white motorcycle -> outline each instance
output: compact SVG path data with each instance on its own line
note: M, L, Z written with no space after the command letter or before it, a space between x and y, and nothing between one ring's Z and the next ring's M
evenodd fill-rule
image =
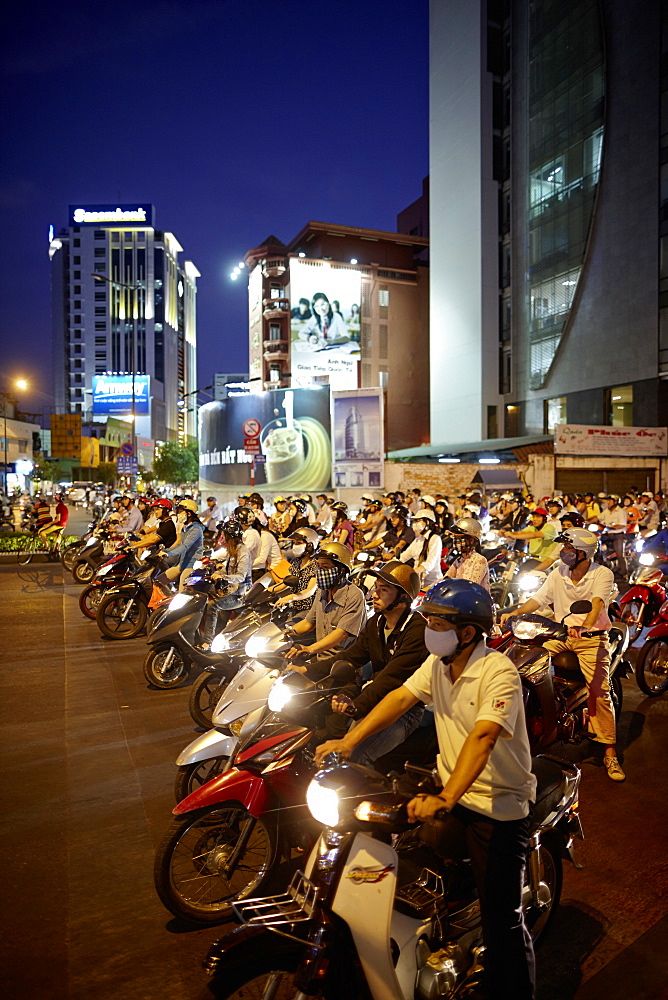
M350 1000L351 996L374 1000L430 1000L464 998L480 987L485 968L479 905L468 860L445 860L428 850L429 864L424 866L424 847L415 828L408 832L404 796L397 795L393 781L357 764L339 764L319 771L308 788L307 801L312 815L325 826L303 872L297 873L285 894L240 901L232 906L242 925L212 945L204 966L211 977L205 996L228 1000L254 997L258 1000ZM578 768L542 756L533 760L538 782L537 801L532 817L523 902L526 922L535 941L544 933L561 896L562 856L571 856L572 835L583 837L577 810L580 775Z

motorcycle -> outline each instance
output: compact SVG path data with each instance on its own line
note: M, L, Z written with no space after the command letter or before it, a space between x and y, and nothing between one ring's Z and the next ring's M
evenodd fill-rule
M152 593L154 577L168 566L159 550L146 556L147 567L131 579L111 589L103 596L98 605L95 619L100 632L108 638L116 640L134 638L143 631L148 615L148 604Z
M639 651L636 660L635 675L639 688L649 697L658 697L668 690L668 599L661 606L652 623L652 627L647 635L643 645Z
M509 548L507 561L504 570L498 568L495 581L490 583L490 591L493 601L501 611L506 611L523 600L525 591L520 584L520 579L525 572L532 572L539 564L539 560L527 557L525 553Z
M568 627L562 622L557 622L536 614L528 614L509 619L507 623L512 633L514 643L501 649L516 666L522 682L527 727L532 754L541 751L557 741L572 741L585 735L588 723L588 690L575 653L569 650L551 654L542 644L551 639L563 641L568 637ZM608 632L610 644L610 692L616 720L620 717L623 695L621 679L632 672L631 664L625 657L629 643L628 628L622 623L615 623ZM591 609L590 601L578 601L571 605L569 614L587 614ZM598 630L582 631L583 637L594 637L604 634Z
M215 924L230 918L232 902L260 888L280 859L290 860L293 850L309 851L318 833L305 805L306 787L316 769L310 744L313 733L312 721L319 706L351 679L351 665L343 662L339 671L336 664L328 678L315 684L293 670L282 679L291 681L286 688L277 681L272 688L268 702L269 714L239 747L234 758L234 766L191 793L173 808L174 819L156 854L154 870L155 888L164 906L177 917L204 924ZM308 714L308 726L304 726L304 714ZM291 708L286 710L286 694Z
M76 582L82 584L90 583L96 570L115 549L114 532L108 528L98 528L86 541L78 553L71 570L73 576ZM135 541L138 536L127 536Z
M146 549L140 554L124 546L119 551L112 555L96 569L91 583L84 587L79 596L79 606L83 615L91 620L95 620L97 609L102 598L106 591L121 584L125 580L129 579L141 569L143 564L150 554L150 550Z
M639 565L632 573L629 581L631 585L629 589L620 599L621 619L629 628L630 641L632 645L640 635L644 627L654 625L659 619L659 611L666 599L666 591L664 583L664 574L659 566L667 562L667 557L662 555L642 552L639 557Z
M407 833L406 799L391 780L359 765L336 763L316 773L306 792L311 815L324 827L303 870L296 873L287 891L270 897L236 900L231 906L242 925L213 944L204 965L209 974L208 995L218 998L314 996L340 1000L350 996L381 1000L445 1000L472 996L482 986L485 968L479 904L469 861L442 858L432 850L405 850L405 842L416 844L416 833ZM546 932L561 897L563 856L575 863L571 838L583 836L578 811L579 768L541 756L532 762L538 783L537 800L531 818L530 840L522 902L525 920L535 942ZM427 772L420 787L432 791L432 777Z

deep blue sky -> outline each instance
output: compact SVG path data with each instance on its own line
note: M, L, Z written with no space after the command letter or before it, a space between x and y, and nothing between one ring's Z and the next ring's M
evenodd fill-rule
M288 242L309 219L394 230L397 212L419 196L428 167L428 0L283 0L121 0L36 3L24 0L5 14L2 36L2 91L0 197L3 236L0 246L0 341L4 376L26 375L40 391L29 400L35 410L48 408L51 328L47 231L66 224L69 203L153 202L159 227L173 232L202 273L198 298L199 385L208 384L213 372L247 369L246 285L229 281L229 273L244 253L271 233Z

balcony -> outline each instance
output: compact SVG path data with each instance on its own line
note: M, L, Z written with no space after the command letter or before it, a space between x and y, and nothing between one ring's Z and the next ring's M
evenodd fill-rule
M263 316L267 319L274 319L289 316L290 312L290 302L288 298L282 298L263 299Z
M285 388L290 388L290 379L288 376L277 381L268 380L264 380L263 385L264 390L280 389Z
M289 355L289 344L287 340L270 340L263 340L264 356L265 360L280 360L287 359Z
M285 259L273 259L271 260L266 260L262 267L262 273L265 278L279 277L286 271L287 263Z

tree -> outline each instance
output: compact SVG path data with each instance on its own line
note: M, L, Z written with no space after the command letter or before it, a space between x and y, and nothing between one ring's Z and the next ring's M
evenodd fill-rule
M117 471L115 462L101 462L94 472L96 480L110 486L113 486L116 480Z
M199 473L199 456L197 442L192 442L184 446L174 442L167 442L160 449L153 462L153 470L158 479L164 482L175 484L197 482Z

